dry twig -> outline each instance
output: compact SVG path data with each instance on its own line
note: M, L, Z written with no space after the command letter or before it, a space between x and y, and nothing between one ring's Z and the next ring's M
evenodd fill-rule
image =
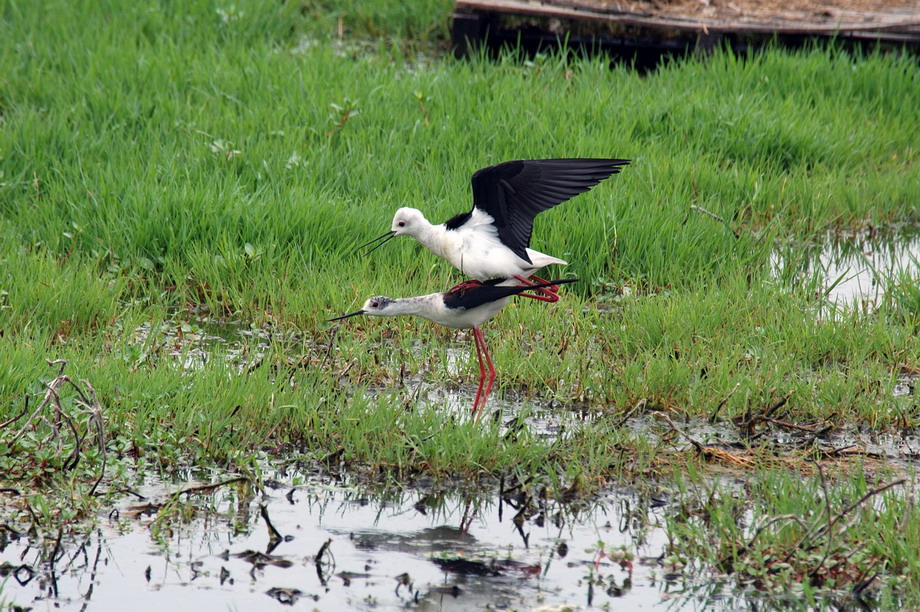
M90 495L95 495L98 487L104 477L106 466L104 423L103 409L91 384L86 379L79 385L63 373L67 364L65 360L48 361L48 366L58 366L57 376L47 385L44 397L28 418L25 423L9 443L10 447L26 433L37 419L43 419L52 429L52 438L57 445L59 452L64 447L61 435L62 424L66 424L74 439L74 447L69 456L63 463L63 470L74 470L79 463L82 446L86 436L81 434L73 417L65 411L61 399L61 391L64 386L69 386L76 393L75 404L89 415L86 427L95 426L98 446L102 462L100 473L90 491ZM18 419L28 411L29 396L26 397L26 408L21 414L2 424L0 428L4 427ZM51 406L53 416L51 422L41 417L45 408Z
M738 382L733 388L721 401L711 415L709 421L711 423L715 423L718 415L721 410L727 403L730 398L737 392L740 387L740 382Z
M237 476L226 480L214 483L201 485L196 485L188 487L173 494L171 498L176 499L184 494L193 494L208 493L227 485L239 482L249 482L248 478L244 476Z
M25 398L24 407L23 411L0 424L0 429L4 428L16 421L20 418L25 415L28 410L30 396L26 394Z
M747 468L753 467L754 462L747 458L738 456L721 449L714 447L707 447L694 439L678 427L673 422L667 415L662 413L660 416L670 425L672 429L691 443L700 455L707 460L715 460Z
M690 210L704 214L724 224L726 228L730 231L735 239L739 238L740 234L732 228L730 224L725 218L702 207L695 205L691 205Z
M732 420L745 436L753 438L758 437L755 433L756 426L762 422L766 422L769 419L782 407L787 403L794 393L794 390L788 392L769 408L763 411L752 414L750 408L743 417L738 417Z

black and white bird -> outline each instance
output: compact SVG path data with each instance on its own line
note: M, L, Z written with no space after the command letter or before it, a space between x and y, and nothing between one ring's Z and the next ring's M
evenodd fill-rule
M447 327L459 329L472 329L480 368L480 377L472 411L476 416L477 421L493 385L496 375L480 326L498 314L513 295L526 295L526 291L543 289L565 283L576 282L577 278L543 282L530 285L519 285L514 280L502 279L493 279L485 282L471 282L447 291L409 298L372 297L366 301L361 309L355 312L330 319L336 321L359 315L384 316L416 315Z
M504 279L513 278L526 283L530 276L539 283L546 282L533 275L540 269L551 264L566 265L566 261L529 248L534 219L538 214L589 190L603 180L620 171L631 160L623 159L572 158L510 161L478 170L472 177L473 209L457 215L442 224L434 225L417 209L405 207L397 209L390 230L361 247L380 241L371 251L397 236L410 235L434 254L445 259L465 275L480 281L496 278ZM558 299L552 286L544 286L543 296L528 295L548 302Z

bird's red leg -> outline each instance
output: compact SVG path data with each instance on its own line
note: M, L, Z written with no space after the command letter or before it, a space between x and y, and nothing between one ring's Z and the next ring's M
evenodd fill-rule
M517 295L547 302L556 302L559 298L557 285L552 285L547 287L541 287L534 289L540 293L539 294L521 293ZM540 282L549 282L537 277L532 276L531 279L525 278L517 274L514 278L527 285L531 286L535 284L533 280Z
M534 281L537 283L546 283L551 282L547 280L534 275L531 275L528 280ZM555 294L558 293L558 285L553 285L543 288Z
M482 332L479 328L473 328L474 338L478 339L478 345L481 349L483 355L488 366L489 374L489 378L481 397L481 402L478 407L478 411L474 422L478 422L484 408L488 396L490 392L496 377L496 373L489 354ZM485 373L484 369L481 369L481 375L480 384L482 384L482 378L484 378Z
M474 279L470 279L461 282L454 286L447 291L450 293L463 290L473 287L478 286L482 284L479 280Z
M482 355L481 346L481 340L478 328L473 328L474 341L480 368L480 373L479 382L473 406L472 412L476 413L479 406L480 398L483 388L486 371Z

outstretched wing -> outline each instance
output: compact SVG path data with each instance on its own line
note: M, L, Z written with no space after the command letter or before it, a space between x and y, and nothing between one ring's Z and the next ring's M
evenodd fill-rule
M605 159L574 158L568 159L524 160L506 162L477 171L472 178L473 205L493 217L500 238L516 255L529 262L526 252L530 242L534 218L538 214L589 190L603 180L618 172L631 160L621 159Z

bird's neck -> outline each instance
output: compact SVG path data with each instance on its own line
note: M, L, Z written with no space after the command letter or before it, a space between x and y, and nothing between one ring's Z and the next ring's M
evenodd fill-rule
M446 240L448 231L443 224L437 225L433 225L425 219L413 234L416 240L435 255L442 257L446 257L447 247Z

